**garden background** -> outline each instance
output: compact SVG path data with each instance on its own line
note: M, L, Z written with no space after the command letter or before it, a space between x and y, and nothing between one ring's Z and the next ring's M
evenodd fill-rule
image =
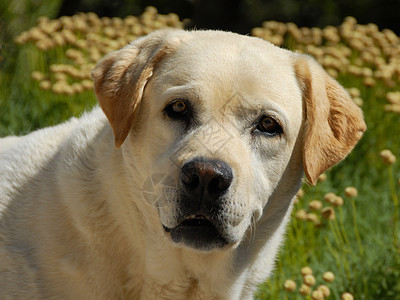
M305 183L299 194L285 243L281 250L274 276L260 287L256 297L260 299L360 299L400 299L400 233L399 217L400 167L396 156L400 155L400 26L399 18L400 0L356 0L352 1L334 0L270 0L219 0L215 1L185 0L130 1L126 0L103 1L97 0L18 0L0 2L0 136L24 134L42 127L56 124L91 108L96 104L89 72L99 58L138 37L162 27L208 28L229 30L260 37L279 46L314 56L328 72L347 88L355 103L363 109L368 129L362 140L346 160L322 176L314 188Z

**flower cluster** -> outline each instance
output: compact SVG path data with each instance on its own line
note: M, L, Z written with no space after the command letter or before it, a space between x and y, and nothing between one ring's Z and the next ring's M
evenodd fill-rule
M322 276L323 283L316 286L317 280L313 273L313 271L310 267L306 266L301 268L300 272L302 277L302 282L298 290L300 294L306 297L310 297L314 300L322 300L326 299L330 296L331 292L330 288L326 285L333 282L336 276L332 272L328 271L324 272ZM283 286L286 291L291 292L295 292L297 288L297 285L295 281L291 279L285 281ZM350 293L347 292L342 294L342 299L353 299Z
M309 221L313 222L316 227L323 226L322 219L331 220L335 220L336 216L335 208L343 206L345 200L340 196L336 195L335 193L329 192L324 195L324 201L330 205L324 206L321 200L312 200L308 202L308 210L304 209L300 209L296 211L295 215L296 219L305 221ZM346 197L351 198L357 197L358 193L356 187L350 187L345 188L344 193ZM304 192L301 189L300 194L302 196Z
M147 7L141 16L128 16L124 19L104 17L100 18L94 13L81 13L70 17L64 16L54 20L44 17L39 18L36 26L14 38L17 44L34 43L35 47L50 57L51 62L51 55L59 57L61 51L64 61L51 64L48 70L35 71L31 74L32 78L38 82L41 89L50 90L55 93L69 95L79 93L93 88L90 73L97 61L105 54L121 48L134 40L155 30L168 27L183 28L183 24L176 14L160 15L154 7Z

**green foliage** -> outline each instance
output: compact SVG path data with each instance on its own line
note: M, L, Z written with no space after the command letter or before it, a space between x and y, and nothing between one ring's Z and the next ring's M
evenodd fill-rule
M96 102L93 92L89 91L75 95L58 95L50 91L39 90L38 83L31 78L31 71L36 70L45 71L48 67L45 58L54 61L60 61L60 57L46 57L32 45L27 45L17 53L15 64L12 68L8 66L8 70L12 69L13 73L0 72L0 136L10 135L11 134L18 135L26 133L42 127L54 125L66 120L72 116L79 116L84 110L93 106Z
M37 49L31 45L21 48L13 42L14 37L18 34L34 25L40 15L54 16L58 10L61 1L48 1L43 5L42 1L22 1L0 1L0 136L12 134L20 135L45 126L53 125L65 120L73 115L77 115L86 107L95 102L95 97L90 93L74 97L56 96L52 93L39 90L37 83L33 82L30 75L33 70L42 70L48 63ZM55 57L47 59L54 61L58 60L57 54Z

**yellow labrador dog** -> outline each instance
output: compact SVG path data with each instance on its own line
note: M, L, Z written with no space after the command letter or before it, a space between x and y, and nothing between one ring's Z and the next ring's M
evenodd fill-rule
M60 125L40 130L23 137L8 137L0 140L0 299L23 299L250 299L258 284L269 276L289 218L293 199L301 184L303 174L314 184L321 173L344 158L359 140L366 128L360 109L353 103L343 88L309 57L278 48L260 39L226 32L163 30L144 37L102 59L92 73L100 108Z

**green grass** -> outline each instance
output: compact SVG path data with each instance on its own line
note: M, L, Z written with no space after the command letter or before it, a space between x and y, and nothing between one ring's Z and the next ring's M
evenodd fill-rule
M290 293L283 290L283 282L287 279L294 279L299 287L302 280L300 268L307 265L312 268L317 280L317 285L322 283L322 274L326 271L332 271L336 277L334 282L327 284L332 291L331 299L339 299L341 294L346 291L350 292L358 299L400 299L400 249L393 236L396 212L395 202L399 194L400 167L398 162L391 166L384 165L379 156L380 151L386 148L391 149L395 155L400 156L399 114L385 112L383 107L386 103L385 97L386 91L399 89L399 83L389 89L380 80L375 87L366 87L361 79L342 72L337 79L346 87L357 87L361 92L361 97L364 101L363 109L368 128L363 138L346 160L327 173L327 180L314 187L304 186L305 195L295 207L294 213L301 208L307 209L309 201L316 199L322 200L326 192L333 192L344 198L344 205L336 209L336 219L332 221L323 220L322 227L316 228L311 222L298 220L294 216L288 229L286 241L281 250L274 276L261 286L256 299L298 299L307 298L296 292ZM89 109L96 104L94 93L89 91L70 96L57 94L39 89L38 84L30 76L32 71L37 70L47 73L51 63L69 63L63 52L68 48L56 48L43 53L30 44L19 46L3 40L2 59L0 73L0 136L24 134L36 129L56 124L74 116L79 116L84 110ZM359 195L353 199L344 197L344 189L348 186L355 186Z
M0 73L0 136L12 134L18 135L26 133L39 128L57 124L73 116L79 116L85 109L89 109L96 104L96 99L93 91L88 91L75 95L59 95L49 91L40 90L37 83L29 76L33 70L48 71L48 61L60 61L60 56L62 52L58 53L47 53L44 55L32 45L26 45L19 50L11 73Z
M15 36L35 25L37 18L42 15L54 16L59 8L61 1L47 1L45 5L29 1L1 1L0 6L0 131L0 136L24 134L33 130L47 126L54 125L69 118L73 115L77 116L86 108L93 106L97 102L92 92L88 92L75 96L56 95L50 92L46 92L38 89L38 84L31 79L31 72L35 70L45 71L48 67L50 62L58 62L65 59L63 55L63 48L44 55L31 44L21 47L12 41Z

